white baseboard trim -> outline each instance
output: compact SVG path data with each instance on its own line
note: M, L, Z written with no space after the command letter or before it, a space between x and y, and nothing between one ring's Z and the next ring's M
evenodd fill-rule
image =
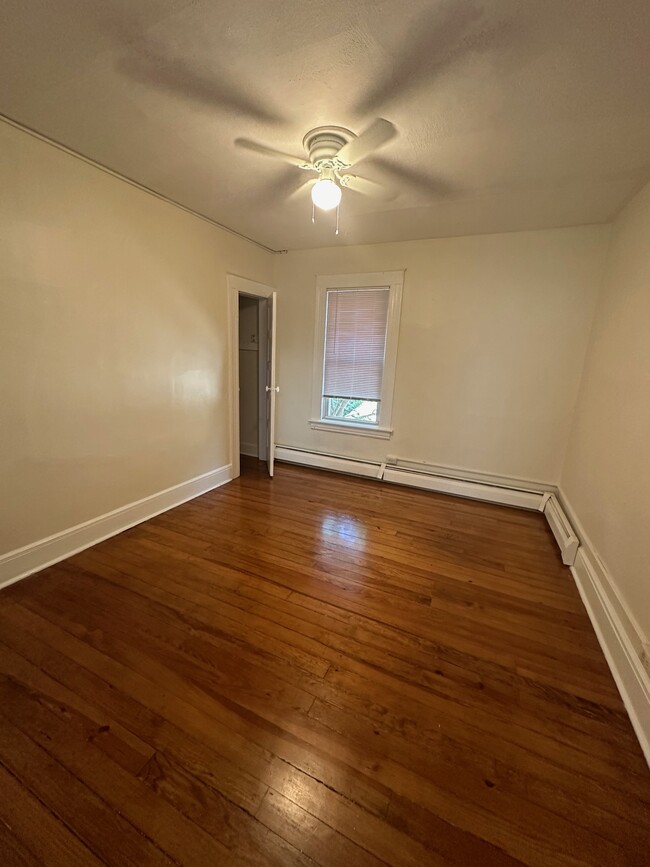
M240 443L240 453L248 456L257 457L259 451L257 443Z
M647 761L650 767L650 664L648 660L648 640L623 598L610 571L599 556L596 549L564 492L560 489L557 495L559 501L580 542L574 565L570 568L606 658Z
M226 465L122 507L51 536L0 556L0 588L15 582L142 522L226 483L232 479L232 465Z
M624 632L632 643L637 655L641 658L650 637L644 634L634 616L619 592L611 572L600 557L595 546L590 538L563 490L560 489L557 494L558 499L579 540L580 545L593 567L607 602L608 607L613 610L621 623Z
M615 593L614 586L609 576L602 569L586 547L580 547L571 571L600 643L649 766L650 762L650 676L643 666L641 657L635 647L635 636L631 636L626 630L610 600L610 594Z
M400 466L349 458L344 456L319 453L283 446L276 446L276 459L312 467L383 480L387 482L463 497L534 510L540 509L545 491L534 489L534 483L527 483L522 487L509 487L505 482L500 484L484 482L472 477L465 479L459 477L461 470L450 467L450 476L444 475L444 468L436 464L435 471L427 465L421 465L422 470L415 470L417 464L411 463L407 466L400 459Z

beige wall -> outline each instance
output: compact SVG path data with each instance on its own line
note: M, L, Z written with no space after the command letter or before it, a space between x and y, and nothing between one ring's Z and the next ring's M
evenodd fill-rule
M576 413L561 479L561 488L595 549L607 568L624 603L636 619L647 639L650 635L650 224L650 188L649 184L625 209L615 222L604 285L599 300Z
M278 334L278 444L382 460L387 455L554 483L558 480L578 387L609 235L608 227L587 227L293 252L275 258L275 281L279 295ZM406 269L393 412L394 437L389 441L311 430L308 425L311 405L312 367L317 274Z
M230 462L227 372L226 275L228 271L267 283L272 279L272 255L9 126L0 124L0 547L4 553Z

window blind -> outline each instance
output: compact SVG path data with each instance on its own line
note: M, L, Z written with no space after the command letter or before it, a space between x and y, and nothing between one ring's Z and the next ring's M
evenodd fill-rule
M381 397L385 353L388 310L390 291L387 287L367 289L337 289L327 290L323 388L323 396L353 398L379 401Z

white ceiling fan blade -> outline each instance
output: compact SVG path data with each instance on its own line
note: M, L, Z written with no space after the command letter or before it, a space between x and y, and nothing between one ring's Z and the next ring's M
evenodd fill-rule
M307 158L298 156L273 149L250 140L242 138L237 138L234 143L238 147L281 161L300 168L309 168L310 164Z
M395 197L395 193L381 184L359 176L347 174L342 176L342 186L371 197L378 199L389 200Z
M379 118L368 128L356 138L344 145L335 156L346 165L354 165L374 152L385 144L396 135L396 129L394 125L385 119Z
M396 182L400 188L407 186L411 187L413 191L427 197L439 199L453 195L455 190L453 184L441 176L430 173L428 165L425 170L394 162L381 157L374 157L372 163L373 172L378 171L380 177L391 177L392 182Z
M317 182L318 178L308 178L288 195L287 198L288 200L292 200L301 196L308 190Z

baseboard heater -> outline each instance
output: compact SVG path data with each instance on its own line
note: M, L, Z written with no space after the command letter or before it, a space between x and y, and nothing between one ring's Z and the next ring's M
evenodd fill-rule
M543 510L545 516L561 552L562 561L565 565L573 566L575 561L580 542L571 525L559 501L555 495L551 494L546 499Z
M538 511L542 511L549 496L548 486L528 487L519 480L512 480L499 477L488 477L474 472L403 460L390 456L383 463L325 453L320 453L277 445L275 455L277 460L370 478L431 491Z

